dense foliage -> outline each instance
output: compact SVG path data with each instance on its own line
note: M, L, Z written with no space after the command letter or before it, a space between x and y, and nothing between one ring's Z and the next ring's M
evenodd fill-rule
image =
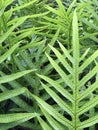
M98 117L98 12L98 1L96 0L37 0L0 0L0 130L25 130L29 129L32 130L93 130L97 129Z

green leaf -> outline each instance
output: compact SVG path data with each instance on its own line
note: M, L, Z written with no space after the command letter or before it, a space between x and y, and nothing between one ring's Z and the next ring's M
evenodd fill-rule
M5 12L4 13L4 17L6 22L9 22L7 21L11 18L12 14L12 7L11 9Z
M13 2L15 0L5 0L3 3L2 7L5 8Z
M78 84L79 86L79 88L85 84L88 80L96 74L98 73L98 65L97 65L87 74L85 74L87 75L83 77Z
M6 130L10 128L12 128L19 125L22 126L23 123L25 126L25 127L29 125L29 128L34 128L34 127L33 123L31 126L31 123L27 120L30 120L32 117L27 118L29 117L25 118L24 118L20 120L14 122L8 123L0 123L0 127L2 130ZM25 125L24 123L25 121Z
M87 25L92 29L98 30L98 26L97 26L91 22L86 20L85 18L82 18L82 22L86 24Z
M61 16L59 11L47 5L46 6L45 8L54 13L58 15L59 16Z
M61 124L60 124L47 113L44 109L44 108L41 107L41 109L43 113L52 127L55 129L53 130L64 130L65 129L65 125L64 128L63 128ZM67 130L67 126L66 129Z
M5 92L1 93L0 94L0 102L11 98L19 95L25 93L27 89L23 87L24 88L19 88L12 90L6 90Z
M71 55L70 55L68 50L58 41L59 44L61 49L62 49L63 53L64 53L65 57L69 59L71 63L73 63L73 59Z
M46 130L52 130L52 129L41 117L37 117L43 129L44 130L48 129Z
M87 58L85 62L79 67L79 72L82 72L89 64L95 60L96 57L97 59L98 55L98 50L94 52L91 56Z
M11 102L12 101L19 106L19 107L28 112L34 112L32 106L30 106L27 102L22 99L20 99L22 98L18 96L16 97L10 98ZM23 88L21 85L14 81L15 82L12 81L8 83L10 84L13 89L14 87L14 91L16 89L20 89ZM4 86L0 84L0 90L2 90L4 92L8 91L8 89ZM25 92L26 89L25 87L24 90L25 88L24 92L25 90L24 94L23 92L22 95L26 96L26 93L25 95L26 91ZM9 90L9 91L10 91L11 90Z
M84 60L84 59L87 55L90 50L90 48L88 48L81 57L80 60L80 61Z
M68 78L68 77L64 72L57 64L48 54L46 54L49 60L52 65L62 78L65 82L66 83L68 84L71 89L73 89L73 84L72 83Z
M18 19L18 21L16 21L16 22L13 26L8 29L8 31L1 36L0 37L0 43L1 43L6 39L7 39L10 34L11 34L13 30L24 22L27 18L28 17L25 17Z
M59 51L50 45L49 46L51 49L55 54L59 60L68 71L69 72L71 73L69 74L73 74L73 71L71 67L68 63L63 56L64 55L61 55Z
M60 83L56 83L58 82L51 79L50 78L43 75L41 75L37 74L39 77L46 81L50 84L52 85L50 86L52 86L66 98L72 102L74 101L72 95L68 92L66 91L68 90L64 89L61 85L58 84Z
M93 117L92 117L89 119L85 121L84 120L81 124L80 123L78 128L81 129L92 126L93 125L97 123L98 123L98 115L97 115Z
M94 108L98 103L98 96L95 97L91 99L93 100L87 102L80 108L79 109L77 113L79 114L77 115L80 115L86 112L92 108Z
M30 118L28 119L35 117L39 115L36 113L15 113L13 114L0 114L0 123L8 123L16 121L27 118Z
M62 0L54 0L56 1L58 5L60 10L59 13L66 18L66 13L65 8L61 1Z
M74 115L73 114L72 110L70 106L66 104L67 103L63 101L54 91L47 86L45 84L41 83L43 88L47 91L47 92L54 100L60 107L70 115Z
M67 10L67 15L69 15L73 7L76 2L76 0L72 0L74 1L72 2Z
M59 113L51 106L44 101L38 97L32 94L31 95L39 104L39 105L43 106L41 107L43 108L51 115L58 121L64 125L70 127L68 128L72 128L72 124L71 123L68 119L64 118L64 116L63 116Z
M18 42L18 43L12 46L6 53L1 56L0 57L0 63L2 63L7 57L13 53L18 46L20 42Z
M20 6L16 6L14 9L13 7L13 11L16 11L27 7L34 4L34 3L38 1L36 0L31 0L31 1Z
M5 75L7 76L0 77L0 84L3 83L9 82L16 79L21 77L31 72L36 71L34 70L28 70L20 72L19 72L9 75Z
M84 98L88 96L90 94L96 89L98 88L98 79L97 81L88 87L84 92L79 95L78 100L80 101Z

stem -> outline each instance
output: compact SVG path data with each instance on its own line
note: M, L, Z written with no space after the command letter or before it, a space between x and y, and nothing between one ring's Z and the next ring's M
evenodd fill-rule
M73 25L72 23L73 27L73 35L72 39L73 49L73 71L74 69L73 74L73 81L74 85L73 92L74 100L73 107L74 111L73 109L74 113L74 115L72 121L73 119L73 122L74 130L78 130L77 126L79 121L79 118L77 114L78 108L78 99L77 101L78 97L79 89L78 91L79 87L78 85L79 79L79 71L78 73L79 65L79 60L80 56L79 52L80 54L79 47L79 41L78 26L78 21L76 11L74 12L73 21Z

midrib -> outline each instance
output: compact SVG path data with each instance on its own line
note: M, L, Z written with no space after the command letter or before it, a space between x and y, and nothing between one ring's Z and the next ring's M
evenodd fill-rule
M77 125L77 121L79 120L77 115L78 107L78 99L77 101L78 95L78 80L79 82L78 77L79 79L78 70L78 60L75 61L74 70L74 88L73 92L74 96L74 102L73 106L74 112L73 123L74 121L73 125L74 123L74 130L78 130Z

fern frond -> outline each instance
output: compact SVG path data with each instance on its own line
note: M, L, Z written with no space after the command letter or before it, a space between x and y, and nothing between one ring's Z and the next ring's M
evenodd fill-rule
M73 30L72 37L72 48L71 52L68 50L59 42L59 45L63 53L63 54L54 47L50 45L49 46L56 57L56 59L52 59L54 58L48 54L46 54L51 64L60 76L63 84L61 84L55 80L46 76L40 75L38 74L39 77L46 82L48 84L42 83L42 86L53 100L54 102L55 100L55 104L51 106L41 99L35 96L33 96L37 102L41 105L41 109L44 115L47 119L49 121L54 119L58 121L64 125L69 129L75 130L79 130L93 125L98 122L97 118L98 118L97 116L91 115L93 116L88 116L87 120L83 121L82 122L81 116L85 116L88 112L95 108L98 103L98 97L96 93L91 100L90 96L98 87L98 81L97 79L90 85L86 88L85 85L93 77L97 75L98 71L98 64L95 64L94 62L98 56L98 51L96 51L91 55L89 56L87 60L84 60L85 56L87 56L89 50L88 48L82 56L81 57L79 40L78 27L78 21L76 13L76 11L74 11L72 26ZM92 64L94 64L94 65L86 75L81 79L80 76L84 70ZM58 115L57 109L52 108L55 106L55 105L59 107L58 111L62 111L64 112L63 114L59 113ZM64 66L64 71L62 68L59 64L60 63ZM85 61L81 65L81 60ZM83 87L85 87L86 89L84 92ZM62 95L58 96L59 92ZM67 115L63 116L65 112ZM55 124L54 126L54 130L56 128ZM62 86L66 84L66 87ZM58 118L61 117L61 120ZM62 98L65 97L66 99ZM64 122L61 121L63 120Z

